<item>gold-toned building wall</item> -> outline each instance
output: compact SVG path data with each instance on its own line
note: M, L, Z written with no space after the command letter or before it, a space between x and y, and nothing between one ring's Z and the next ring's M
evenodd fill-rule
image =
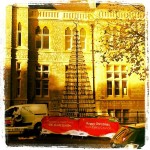
M5 99L6 107L7 107L14 104L27 103L27 77L28 57L28 6L24 6L18 7L8 6L6 10L7 11L6 22L6 55L4 79L6 81L4 90L5 94ZM18 45L18 24L20 21L22 28L21 26L22 33L21 46ZM17 89L16 85L17 79L21 80L20 89L23 91L21 91L19 96L17 96ZM21 64L20 68L19 69L19 75L17 75L17 63Z
M108 19L112 22L117 22L116 15L120 20L125 21L130 17L136 16L136 20L145 18L143 12L140 14L135 11L137 10L131 11L130 6L126 7L115 5L104 4L94 8L91 8L87 5L83 8L77 6L75 11L73 7L64 7L64 6L57 8L42 9L19 5L7 7L6 30L6 51L5 74L5 98L6 106L25 103L47 103L49 108L50 115L59 115L60 104L63 97L63 92L65 89L65 76L66 66L69 62L71 50L65 50L65 31L68 26L72 32L75 27L76 17L78 20L78 30L83 28L86 32L85 50L83 50L89 78L91 84L92 90L95 88L96 111L99 116L102 111L108 110L115 115L118 110L123 117L123 112L127 110L129 112L144 111L145 100L145 88L144 81L140 81L137 75L134 74L127 78L128 84L127 92L128 94L124 96L123 95L117 96L113 95L108 97L107 90L107 66L99 62L99 54L95 54L94 63L94 67L93 69L92 53L92 49L97 50L98 46L97 41L99 40L99 36L103 36L105 27L108 25ZM36 65L48 65L48 92L47 96L39 95L35 95ZM41 30L45 27L47 27L49 31L49 49L36 48L35 37L36 39L36 28L39 26ZM130 65L123 62L112 62L111 65L117 66L126 65ZM93 70L95 74L94 78L95 80L95 84L93 84ZM91 24L95 25L92 31ZM21 25L21 30L19 30L19 22ZM21 38L21 42L20 44L18 39ZM94 38L92 44L92 34ZM21 31L21 37L19 36ZM18 87L18 81L20 86Z

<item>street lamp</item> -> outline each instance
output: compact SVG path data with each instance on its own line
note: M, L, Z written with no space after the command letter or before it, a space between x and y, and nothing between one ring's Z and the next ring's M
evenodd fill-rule
M79 114L79 98L78 89L79 91L78 86L78 47L79 49L78 37L79 35L78 34L77 25L78 27L78 22L76 21L74 21L74 23L76 26L75 30L76 28L75 33L75 41L76 55L76 89L77 103L77 117L81 116Z

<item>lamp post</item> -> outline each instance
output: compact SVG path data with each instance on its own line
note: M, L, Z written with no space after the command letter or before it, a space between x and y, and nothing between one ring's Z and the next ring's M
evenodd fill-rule
M95 63L94 50L94 24L91 24L92 34L92 62L93 76L93 98L95 101L95 66L94 61Z
M75 22L74 22L76 26L75 35L75 44L76 48L75 46L76 50L76 89L77 103L77 117L81 116L79 114L79 94L78 91L79 93L78 88L78 81L79 83L78 78L78 50L79 46L78 39L78 35L77 24L79 23Z

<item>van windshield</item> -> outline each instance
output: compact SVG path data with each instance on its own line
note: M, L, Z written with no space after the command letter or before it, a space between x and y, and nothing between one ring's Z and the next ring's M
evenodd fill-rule
M11 108L5 111L5 117L12 117L15 107Z

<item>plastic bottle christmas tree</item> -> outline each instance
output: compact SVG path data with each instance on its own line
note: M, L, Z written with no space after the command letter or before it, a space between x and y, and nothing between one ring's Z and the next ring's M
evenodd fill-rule
M78 32L77 27L73 38L73 47L70 58L68 68L67 66L66 72L65 87L63 101L62 99L61 106L60 115L62 116L77 117L81 118L82 117L95 117L95 100L93 99L93 95L90 84L87 71L83 53L81 48L80 45L80 41Z

